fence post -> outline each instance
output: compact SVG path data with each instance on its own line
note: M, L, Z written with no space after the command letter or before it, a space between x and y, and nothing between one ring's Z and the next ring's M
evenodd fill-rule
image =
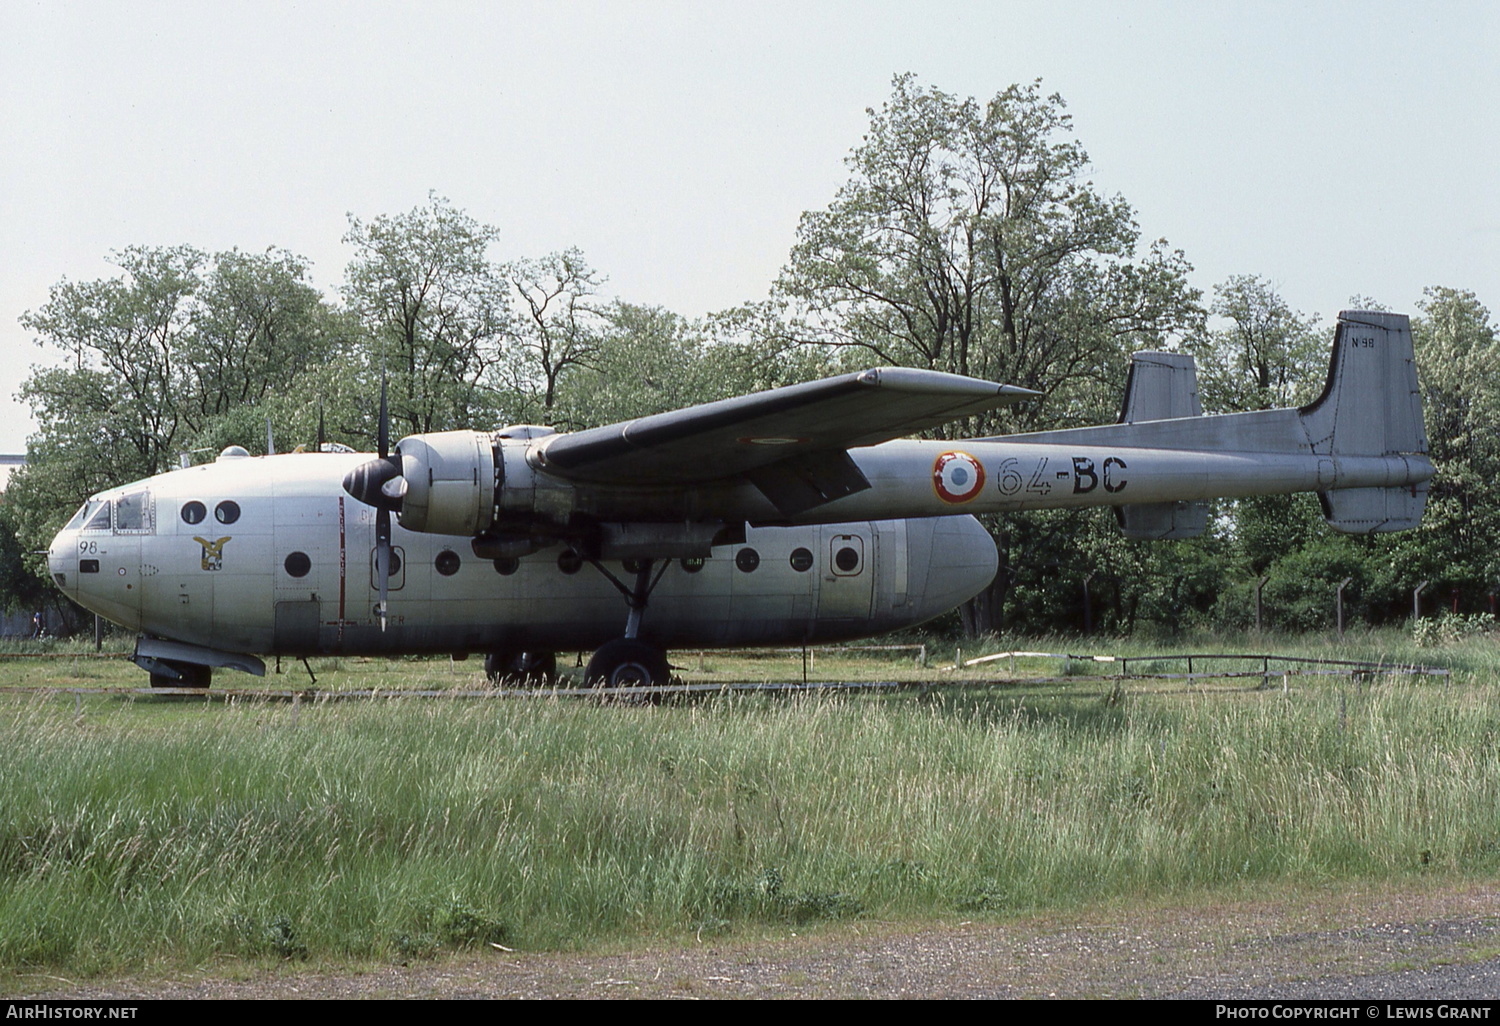
M1414 622L1420 619L1421 615L1420 608L1420 596L1431 581L1425 580L1413 589L1413 614L1412 618Z
M1343 593L1348 584L1352 582L1352 577L1347 577L1336 587L1336 617L1338 638L1342 640L1344 636L1344 612Z

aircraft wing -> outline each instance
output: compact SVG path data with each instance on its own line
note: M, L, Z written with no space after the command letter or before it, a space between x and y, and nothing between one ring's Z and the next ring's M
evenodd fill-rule
M941 372L904 368L882 368L853 373L710 403L550 438L541 451L541 467L551 474L584 483L656 485L686 484L746 475L788 515L868 486L844 450L876 444L1039 394L1030 390Z

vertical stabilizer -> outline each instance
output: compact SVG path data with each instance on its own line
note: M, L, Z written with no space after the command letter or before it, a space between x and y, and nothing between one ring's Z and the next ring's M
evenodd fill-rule
M1191 354L1144 351L1132 354L1120 419L1122 424L1200 416L1202 412L1196 379L1196 364ZM1199 501L1135 503L1116 507L1116 514L1123 535L1134 540L1164 540L1198 537L1206 529L1209 510L1208 503Z
M1299 412L1315 454L1335 456L1419 457L1425 464L1428 442L1423 421L1409 319L1404 315L1371 311L1343 311L1339 318L1324 394ZM1426 480L1418 484L1368 488L1338 488L1319 493L1326 521L1334 528L1350 534L1411 529L1419 524L1427 494Z

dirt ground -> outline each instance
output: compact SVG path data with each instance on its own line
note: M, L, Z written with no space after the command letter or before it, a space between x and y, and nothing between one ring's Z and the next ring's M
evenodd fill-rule
M350 970L313 969L289 964L265 969L221 962L201 971L168 978L81 982L43 975L11 977L11 997L99 998L377 998L636 998L673 999L774 998L1115 998L1419 997L1461 999L1500 998L1500 899L1487 886L1305 892L1286 900L1107 909L1002 922L886 923L863 921L756 940L693 941L687 946L591 955L534 954L492 950L406 965Z

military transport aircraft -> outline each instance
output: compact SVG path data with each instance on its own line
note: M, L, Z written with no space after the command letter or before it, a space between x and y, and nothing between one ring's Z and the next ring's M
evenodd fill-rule
M1339 319L1325 391L1306 408L1201 416L1191 356L1140 352L1133 357L1119 424L955 442L901 437L1036 394L1025 389L912 368L868 370L572 433L531 426L412 435L390 449L383 395L378 455L325 452L254 457L232 445L215 460L91 496L51 543L49 568L59 588L85 607L140 633L134 657L156 686L207 686L215 666L264 674L260 655L482 653L489 673L553 678L556 650L595 649L585 680L610 685L667 682L669 648L785 644L853 638L926 621L979 593L997 572L996 549L973 513L1110 504L1130 538L1186 538L1205 530L1208 499L1314 490L1333 529L1359 533L1416 527L1431 477L1408 319L1388 312L1344 312Z

